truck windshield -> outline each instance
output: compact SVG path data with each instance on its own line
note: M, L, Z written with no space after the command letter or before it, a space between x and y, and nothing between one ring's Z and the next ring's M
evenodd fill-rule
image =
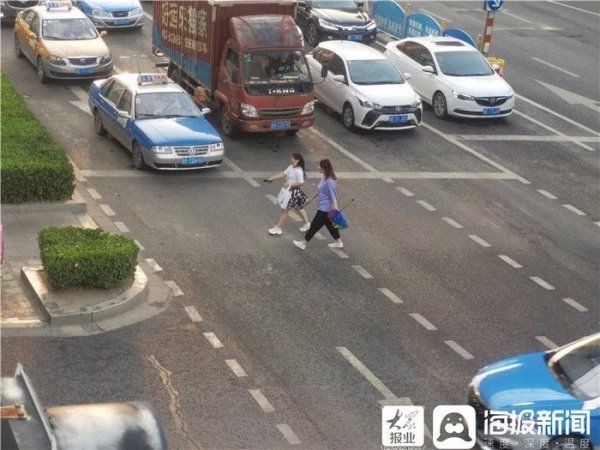
M251 95L270 94L291 94L311 91L312 83L304 54L300 51L265 51L261 52L244 53L242 59L243 63L244 85Z
M146 93L136 95L135 100L135 119L163 118L184 117L197 117L201 116L201 112L190 97L186 93L180 92L174 92L169 92Z
M78 40L95 39L98 35L95 28L87 18L78 18L74 19L51 19L43 20L42 25L42 35L44 39L55 40Z

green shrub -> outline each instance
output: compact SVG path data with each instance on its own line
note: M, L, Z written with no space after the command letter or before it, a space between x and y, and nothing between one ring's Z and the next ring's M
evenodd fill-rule
M48 131L33 115L26 105L22 96L12 85L3 72L0 77L1 110L0 123L1 142L0 175L2 179L1 203L22 203L38 201L56 201L70 199L74 190L74 176L73 169L63 149L58 146Z
M133 240L122 236L109 234L99 229L91 229L75 227L51 227L40 231L38 239L42 263L48 280L51 286L56 289L62 289L77 286L109 289L118 285L127 278L133 277L137 262L138 249Z

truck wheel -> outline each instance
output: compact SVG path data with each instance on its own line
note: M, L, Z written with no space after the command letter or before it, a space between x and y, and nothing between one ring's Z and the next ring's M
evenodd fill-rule
M104 126L100 112L96 109L95 108L93 112L94 124L95 131L98 135L102 136L106 136L107 135L107 131Z
M143 155L141 148L137 142L133 142L132 147L132 159L134 167L138 170L143 170L148 167L147 166L144 160Z
M37 75L39 80L42 84L46 84L49 80L46 74L43 64L42 58L38 56L37 63Z
M315 23L311 22L308 26L306 34L306 40L309 45L313 47L316 47L319 43L319 33Z
M220 111L220 120L221 128L224 134L228 137L234 139L239 135L239 130L237 129L233 120L227 111L226 106L224 104Z
M14 39L14 43L15 53L18 58L23 58L24 56L23 52L22 51L21 44L17 36L15 34Z

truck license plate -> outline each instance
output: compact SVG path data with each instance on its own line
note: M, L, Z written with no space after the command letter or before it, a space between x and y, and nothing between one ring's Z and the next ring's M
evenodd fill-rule
M289 121L275 121L271 122L271 129L283 129L288 128L291 126L291 122Z
M353 41L361 41L362 39L362 35L358 34L350 34L352 35L348 35L348 40Z
M76 74L81 75L88 75L92 73L93 69L94 68L88 67L84 67L86 68L78 68L75 70Z
M122 25L126 25L129 24L129 19L115 19L114 21L114 25L118 26Z
M181 163L183 165L199 165L204 163L204 158L200 157L185 157L187 158L182 158Z
M483 114L486 115L496 115L500 113L500 108L484 108L483 110Z
M389 121L391 123L406 123L408 120L408 116L406 115L393 115L395 116L390 116Z

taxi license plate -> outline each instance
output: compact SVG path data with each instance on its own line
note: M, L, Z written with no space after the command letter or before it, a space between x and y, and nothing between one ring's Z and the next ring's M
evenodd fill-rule
M352 35L348 35L348 40L353 41L361 41L362 39L362 35L358 34L350 34Z
M76 74L81 75L88 75L92 73L93 72L93 68L89 67L84 67L86 68L78 68L75 70Z
M393 115L395 116L390 116L389 121L391 123L406 123L408 120L408 116L406 115Z
M204 158L200 157L189 157L185 158L182 158L181 163L181 165L199 165L204 163Z
M271 122L271 129L283 129L288 128L291 126L291 122L289 121L275 121Z
M483 110L483 114L486 115L496 115L500 113L500 108L484 108Z
M123 25L127 25L129 23L129 19L117 19L115 20L114 21L114 25L118 25L116 26Z

